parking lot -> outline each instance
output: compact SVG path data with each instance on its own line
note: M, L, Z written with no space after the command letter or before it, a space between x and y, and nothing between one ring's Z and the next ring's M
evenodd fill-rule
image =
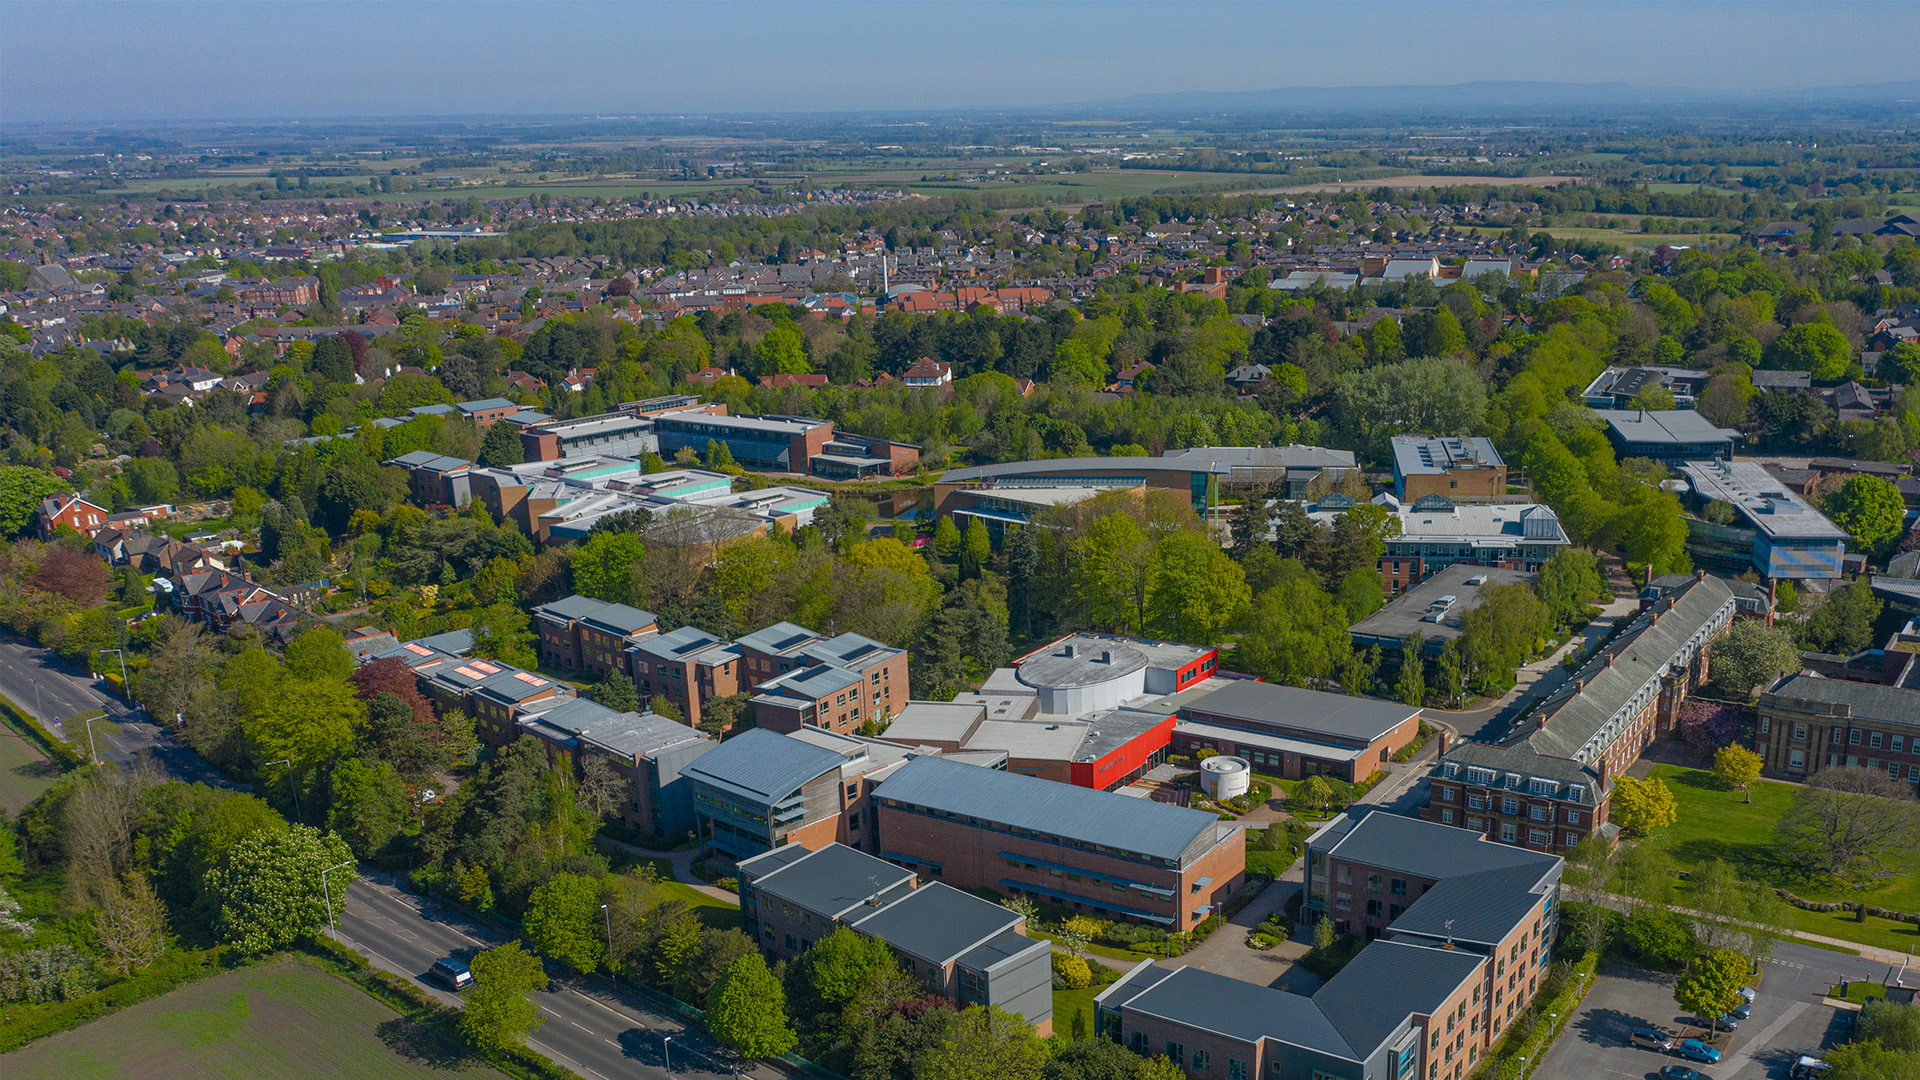
M1716 1080L1785 1080L1798 1055L1845 1041L1847 1026L1820 999L1840 978L1883 980L1888 968L1850 955L1781 942L1757 983L1752 1016L1717 1044L1724 1054L1716 1066L1686 1062ZM1535 1075L1540 1080L1587 1080L1652 1077L1662 1065L1683 1062L1681 1058L1628 1045L1627 1036L1636 1027L1657 1027L1677 1037L1695 1037L1701 1034L1673 999L1673 979L1625 966L1603 971L1573 1019L1547 1053Z

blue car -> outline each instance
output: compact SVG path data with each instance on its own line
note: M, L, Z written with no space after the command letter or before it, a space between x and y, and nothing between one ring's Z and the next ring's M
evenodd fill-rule
M1721 1052L1698 1039L1689 1039L1681 1042L1675 1047L1674 1053L1687 1059L1707 1064L1717 1064L1721 1059Z
M1700 1073L1687 1066L1669 1064L1659 1070L1658 1076L1663 1080L1705 1080Z

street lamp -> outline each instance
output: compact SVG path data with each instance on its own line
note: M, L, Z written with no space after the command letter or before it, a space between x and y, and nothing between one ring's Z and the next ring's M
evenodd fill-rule
M127 696L128 700L131 700L131 692L124 657L124 649L116 648L97 650L102 654L109 652L117 654L122 671L123 680L121 685L123 694Z
M612 956L611 924L610 919L610 909L608 904L602 904L600 907L606 917L607 951L609 969L611 970Z
M302 819L303 815L300 809L292 763L290 759L280 759L264 763L268 767L278 764L284 764L288 766L288 775L290 791L292 795L296 811L296 819Z
M100 764L95 747L94 738L91 731L91 724L94 718L88 716L85 720L85 724L89 740L90 760L90 764L96 765Z
M667 1072L671 1073L670 1048L670 1044L673 1036L663 1033L663 1057L664 1067Z
M352 859L330 867L322 871L323 896L326 904L330 935L337 941L337 930L335 926L330 897L330 888L327 877L333 870L353 866Z

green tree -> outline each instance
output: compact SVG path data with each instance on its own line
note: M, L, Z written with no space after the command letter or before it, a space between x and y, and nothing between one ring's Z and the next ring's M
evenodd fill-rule
M705 454L705 463L709 468L722 469L737 467L728 442L709 438Z
M522 1048L528 1035L539 1029L544 1019L527 995L547 988L548 980L538 956L525 951L517 940L476 954L470 965L474 980L459 1018L460 1030L470 1045L484 1052L498 1053Z
M1717 1020L1743 1001L1740 991L1744 985L1748 969L1747 958L1738 952L1725 949L1715 949L1695 959L1689 971L1677 981L1674 991L1675 1000L1684 1008L1717 1027Z
M806 342L800 331L789 322L782 321L771 327L754 347L756 366L755 374L762 379L774 374L808 374L813 370L807 358Z
M970 519L962 541L962 555L970 559L975 567L983 567L991 557L992 549L990 536L984 523L978 516Z
M1684 963L1697 952L1698 946L1685 920L1663 906L1643 905L1634 908L1624 920L1622 933L1629 947L1645 966L1657 969L1669 969Z
M1800 650L1785 627L1770 627L1758 620L1736 620L1728 632L1713 643L1709 650L1709 669L1712 682L1724 693L1745 701L1756 686L1771 683L1774 678L1790 670L1797 670L1800 662Z
M1333 790L1324 777L1316 774L1307 778L1298 785L1293 792L1292 799L1298 801L1305 807L1314 811L1324 811L1330 808L1333 797Z
M621 532L593 533L572 553L570 564L574 590L580 595L609 602L632 604L636 603L636 569L645 556L645 546L637 535Z
M1024 1019L997 1006L971 1006L950 1018L938 1043L920 1056L914 1067L914 1080L1040 1080L1048 1051Z
M1426 692L1425 681L1424 636L1414 633L1403 640L1401 652L1401 672L1395 687L1395 694L1401 702L1410 706L1419 706L1423 704Z
M1330 948L1334 942L1336 936L1334 926L1330 918L1323 916L1315 925L1313 933L1313 948L1324 951Z
M1868 579L1860 578L1846 586L1833 590L1824 604L1812 613L1800 629L1803 643L1813 650L1841 655L1850 655L1872 647L1875 643L1873 627L1882 609L1882 603L1873 593Z
M204 887L217 906L213 927L219 938L254 956L286 947L303 935L315 933L329 925L321 874L331 867L354 861L345 841L299 824L287 830L255 832L236 842L206 877ZM328 879L335 921L346 911L346 885L354 878L349 866Z
M58 477L40 469L24 466L9 465L0 467L0 535L11 537L20 533L31 524L34 513L44 499L68 490L67 484Z
M1854 359L1853 349L1845 335L1830 322L1816 321L1792 327L1781 334L1766 348L1764 364L1768 368L1811 372L1814 382L1829 382L1841 379Z
M342 635L333 627L319 626L305 632L288 644L284 652L284 660L288 674L296 679L311 680L323 679L344 680L356 667L352 656L347 652Z
M348 682L327 679L280 678L266 690L264 706L243 718L241 724L256 763L289 759L296 775L304 775L317 766L341 755L351 745L355 728L365 717L365 707Z
M1167 536L1155 546L1149 571L1146 623L1149 633L1161 638L1198 643L1217 642L1224 629L1252 602L1243 567L1204 534L1182 531Z
M1534 586L1557 626L1566 627L1583 620L1590 604L1608 595L1596 557L1592 552L1582 548L1566 547L1557 552L1541 569Z
M1719 781L1744 793L1743 803L1751 804L1751 788L1753 783L1759 779L1762 767L1762 758L1752 751L1733 743L1715 752L1713 773Z
M962 538L959 530L951 516L943 515L936 522L931 542L933 554L942 561L951 562L957 560L962 546Z
M1900 537L1905 525L1905 509L1901 493L1893 483L1881 477L1855 474L1823 500L1823 509L1827 516L1848 533L1857 549L1876 556L1883 554Z
M719 981L709 990L705 999L705 1020L709 1030L717 1041L749 1060L775 1056L792 1051L798 1040L788 1023L785 991L758 952L754 951L733 960Z
M502 422L495 422L488 428L479 452L478 463L488 467L501 467L524 463L524 448L517 429L514 425Z
M1656 829L1671 825L1677 820L1677 805L1671 791L1664 782L1656 778L1643 780L1622 776L1616 779L1611 807L1611 820L1628 832L1644 835Z
M1920 1009L1883 999L1877 999L1866 1004L1857 1020L1854 1035L1855 1040L1875 1043L1887 1049L1910 1054L1920 1054Z
M1083 610L1096 627L1128 633L1139 631L1144 617L1153 558L1154 545L1136 518L1129 514L1117 512L1098 518L1087 529L1075 547L1075 591Z
M328 812L328 828L346 842L357 857L370 859L380 854L406 823L409 805L404 782L392 764L384 762L371 766L357 758L349 758L337 764L329 779L331 800Z
M593 878L561 871L532 891L523 923L529 938L539 951L577 971L588 972L596 967L604 952L605 942L598 926L599 906L599 884Z

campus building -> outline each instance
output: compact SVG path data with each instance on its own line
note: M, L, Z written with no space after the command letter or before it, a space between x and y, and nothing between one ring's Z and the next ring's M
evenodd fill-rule
M905 972L959 1008L993 1005L1022 1017L1042 1038L1052 1033L1051 942L1026 937L1025 919L1009 909L938 882L922 884L914 873L838 843L813 850L791 845L742 861L737 869L743 930L758 942L769 963L797 958L821 937L840 926L888 944Z
M659 441L651 418L627 411L617 411L563 420L545 419L521 429L520 438L524 458L528 461L549 461L582 456L608 456L637 459L648 453L659 453Z
M1421 707L1242 679L1224 682L1219 688L1179 706L1173 734L1174 747L1189 754L1208 749L1252 762L1257 772L1291 780L1321 774L1351 783L1363 780L1419 735Z
M1761 755L1765 774L1800 781L1824 768L1861 767L1885 771L1893 778L1906 780L1920 790L1920 691L1901 687L1824 678L1806 671L1782 678L1760 696L1753 748Z
M1302 494L1316 477L1337 479L1357 466L1352 452L1297 445L1275 447L1206 447L1166 452L1159 457L1139 456L1085 457L1002 463L950 470L935 483L934 512L947 515L962 507L959 492L985 490L996 494L1048 488L1105 490L1141 487L1181 492L1189 497L1197 513L1217 504L1221 486L1251 490L1282 484L1290 497ZM1031 519L1030 504L1018 504L1002 511L1021 521ZM975 503L981 511L991 508L986 504Z
M1680 705L1708 678L1708 649L1731 625L1739 606L1728 583L1700 572L1686 585L1669 590L1633 616L1606 646L1582 664L1570 680L1545 697L1495 745L1461 743L1449 748L1430 774L1428 803L1420 815L1427 821L1469 828L1506 843L1548 852L1565 852L1589 834L1611 839L1618 832L1606 821L1613 779L1630 767L1656 736L1673 731Z
M627 645L627 664L633 678L639 700L646 701L661 695L672 701L689 725L697 726L702 718L704 704L714 698L732 696L744 688L738 647L696 627L685 626L666 633L643 637Z
M1503 847L1472 833L1376 811L1358 819L1342 816L1309 839L1304 918L1331 917L1338 929L1371 942L1311 997L1273 989L1186 967L1170 970L1144 960L1096 997L1096 1030L1142 1054L1164 1055L1193 1078L1228 1077L1243 1080L1326 1080L1331 1077L1460 1080L1473 1072L1514 1018L1538 993L1551 957L1561 859Z
M1691 410L1596 410L1596 414L1605 425L1618 459L1643 458L1676 465L1684 461L1726 459L1732 456L1734 442L1742 437L1739 431L1715 426L1698 412Z
M602 677L616 672L623 676L630 675L628 646L658 633L658 623L654 614L626 605L573 595L531 609L542 665L572 671L581 669Z
M1245 880L1245 849L1237 828L1205 812L929 757L913 757L887 777L875 792L881 857L962 889L990 888L1102 918L1151 923L1175 932L1190 930L1235 892Z
M1438 495L1455 501L1492 500L1506 497L1507 467L1489 439L1475 437L1447 437L1398 435L1391 438L1396 496L1408 504L1428 495Z
M1385 492L1370 501L1399 518L1400 534L1387 538L1378 566L1386 595L1397 595L1443 568L1460 563L1534 573L1571 542L1553 510L1542 504L1461 504L1440 495L1426 495L1408 504ZM1330 526L1359 503L1337 491L1305 506L1308 516L1317 523Z
M782 622L740 637L735 643L741 655L744 683L757 692L752 700L757 727L789 733L806 725L844 733L884 722L906 702L909 675L907 652L852 632L827 637L792 623Z
M706 735L677 721L649 712L618 712L586 699L573 698L547 711L527 714L517 721L521 736L542 739L551 760L576 776L589 756L601 756L627 781L627 793L618 812L623 826L645 835L672 837L694 829L693 783L682 775L682 768L720 745Z
M1848 534L1754 461L1687 461L1678 467L1691 486L1689 501L1696 512L1713 502L1729 504L1739 515L1738 524L1722 525L1689 516L1688 551L1697 564L1734 573L1753 569L1769 579L1841 578Z

